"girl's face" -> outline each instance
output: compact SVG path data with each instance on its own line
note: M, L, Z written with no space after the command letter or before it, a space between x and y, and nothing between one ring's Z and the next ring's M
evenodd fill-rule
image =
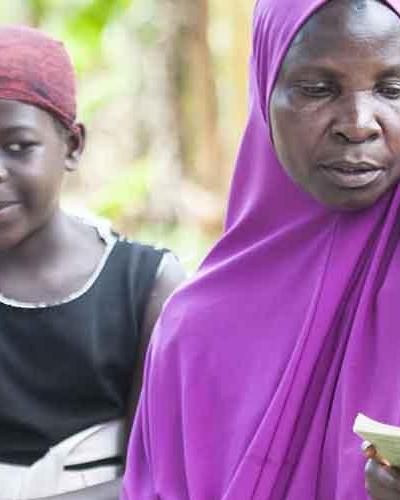
M400 19L389 7L375 0L358 1L350 0L337 0L330 2L309 19L292 44L283 63L270 100L270 117L273 141L279 159L287 172L302 188L324 204L343 209L360 209L371 205L400 180Z
M51 217L58 206L59 196L64 170L68 168L72 169L79 157L80 148L68 143L67 136L60 131L51 115L33 106L14 101L0 100L0 250L9 249L17 245L45 224Z

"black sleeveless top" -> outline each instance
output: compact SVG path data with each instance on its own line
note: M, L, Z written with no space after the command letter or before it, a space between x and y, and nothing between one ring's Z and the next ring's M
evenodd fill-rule
M163 253L149 246L118 240L115 244L101 272L89 289L75 299L61 304L38 308L21 308L0 303L0 462L29 465L46 453L50 447L85 428L121 417L126 415L144 310L150 294Z

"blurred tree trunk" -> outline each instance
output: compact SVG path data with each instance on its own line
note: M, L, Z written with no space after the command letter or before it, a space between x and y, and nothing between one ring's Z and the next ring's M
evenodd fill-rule
M228 15L231 15L231 20L233 36L233 43L230 55L229 66L234 89L234 94L233 98L236 105L233 108L236 122L242 127L245 121L247 114L248 76L248 63L250 51L250 34L252 3L247 0L237 0L231 4Z
M143 110L145 125L147 129L148 142L152 172L152 183L149 208L152 219L173 224L179 217L180 207L179 198L184 161L182 141L182 118L179 81L182 67L182 42L185 23L184 6L187 0L158 0L156 4L155 31L156 35L154 40L144 46L142 51L143 89Z
M187 129L186 140L188 154L194 169L194 176L203 188L214 193L220 193L225 181L222 174L223 151L218 124L218 103L214 70L211 51L208 40L209 16L209 0L192 0L188 2L187 13L188 45L186 52L186 63L188 70L188 82L185 90L186 102L186 121L188 125Z
M212 59L208 41L208 0L158 0L155 4L156 36L150 43L144 44L142 51L142 69L144 77L144 96L142 113L145 117L153 175L150 205L150 209L153 219L174 222L193 205L192 200L188 201L192 194L187 195L185 178L199 184L199 188L219 194L224 181L221 175L222 149L218 131L218 106Z

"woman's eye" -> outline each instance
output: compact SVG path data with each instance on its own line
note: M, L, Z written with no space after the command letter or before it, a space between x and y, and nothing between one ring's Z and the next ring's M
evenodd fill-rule
M378 88L378 92L383 96L389 99L399 99L400 97L400 83L398 84L382 85Z
M335 90L332 86L325 83L304 83L304 82L297 85L297 87L302 94L308 97L317 98L323 98L332 96L335 92Z

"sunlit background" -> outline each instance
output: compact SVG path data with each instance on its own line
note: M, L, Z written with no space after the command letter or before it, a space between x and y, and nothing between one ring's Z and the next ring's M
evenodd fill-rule
M189 271L193 271L220 233L233 165L246 116L247 98L247 66L252 0L9 0L0 3L0 23L22 23L37 27L64 41L73 59L79 78L79 116L88 128L88 144L79 172L70 175L66 181L63 203L66 208L82 213L92 213L110 220L115 228L131 237L160 246L172 248Z

